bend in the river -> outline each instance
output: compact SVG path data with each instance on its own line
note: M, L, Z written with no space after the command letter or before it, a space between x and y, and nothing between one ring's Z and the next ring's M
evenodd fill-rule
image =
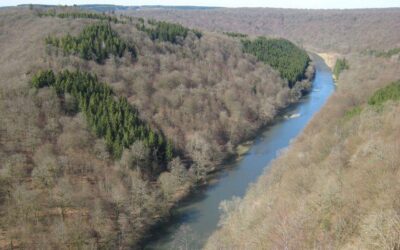
M278 117L273 125L268 127L265 131L256 138L248 153L239 160L233 163L233 166L219 173L215 183L199 189L186 199L175 209L169 222L153 230L154 235L150 239L144 249L176 249L183 244L190 249L198 249L202 247L209 236L217 227L220 215L219 206L220 202L224 200L230 199L234 196L243 197L250 183L255 182L272 160L276 158L279 152L290 144L291 140L295 138L304 129L315 113L319 111L333 92L335 87L332 78L332 73L325 63L320 57L313 55L316 71L312 92L303 98L296 104L290 106L283 117Z

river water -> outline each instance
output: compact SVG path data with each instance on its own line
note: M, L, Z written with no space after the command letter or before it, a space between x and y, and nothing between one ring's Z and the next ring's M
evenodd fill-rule
M153 230L152 234L144 248L147 249L201 249L207 239L217 227L220 214L219 205L221 201L230 199L234 196L243 197L250 183L255 182L268 166L270 162L278 156L280 151L288 146L292 140L304 129L315 113L319 111L333 92L335 88L332 78L332 74L330 70L320 57L313 55L313 59L316 69L316 73L311 93L304 97L297 103L287 108L282 116L277 118L275 122L256 138L247 153L224 170L217 174L215 183L198 189L189 197L180 203L178 207L174 210L171 218L168 222Z

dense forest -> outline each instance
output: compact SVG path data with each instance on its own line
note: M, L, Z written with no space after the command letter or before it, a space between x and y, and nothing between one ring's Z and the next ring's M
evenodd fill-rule
M51 16L49 17L68 18L83 18L96 19L111 22L118 23L119 21L117 17L111 16L109 15L92 12L76 12L78 11L62 12L58 13L57 14L56 9L49 9L51 10L44 11L38 10L37 15L40 17L44 17Z
M135 248L151 226L168 217L171 207L199 183L203 182L207 173L216 169L223 160L236 153L236 145L255 135L258 129L272 121L280 109L299 100L304 90L311 88L308 80L297 82L292 89L275 69L244 52L239 40L222 34L197 31L174 24L134 18L118 18L117 23L90 13L75 15L73 9L55 8L56 15L37 16L37 8L20 8L0 9L0 21L4 26L5 36L0 36L1 60L9 62L0 68L0 133L0 248L61 249L65 247L85 249ZM141 24L157 33L153 37L145 30L141 30ZM135 60L132 59L130 48L135 48ZM311 65L305 75L312 77Z
M186 26L216 32L222 32L226 31L243 33L254 36L282 37L298 44L311 51L328 52L335 52L343 54L353 51L362 51L370 49L383 50L397 46L400 39L400 32L392 32L400 29L400 10L396 8L387 9L341 10L303 10L268 8L216 8L218 9L192 10L188 11L176 9L147 9L139 11L128 10L120 12L127 15L150 18L172 22L176 22Z
M76 54L86 60L94 60L99 63L103 63L109 56L110 53L115 56L122 57L126 49L130 52L132 59L136 59L136 51L134 45L129 44L121 39L118 34L111 27L110 23L101 23L88 26L76 37L74 37L69 34L61 38L50 36L46 37L46 43L48 44L62 49L65 54Z
M246 52L240 39L249 39L232 33L241 32L251 35L283 37L310 50L353 54L342 55L352 67L341 72L336 93L298 139L274 162L270 172L253 185L244 199L226 203L220 230L209 241L207 248L267 249L272 248L306 249L315 248L397 249L400 222L399 209L399 127L398 78L400 70L395 50L387 49L398 47L399 33L395 31L400 23L398 10L378 10L321 11L266 9L224 9L180 11L174 10L162 11L156 10L136 11L134 15L160 19L174 23L136 18L126 18L67 10L60 6L41 16L36 8L20 7L16 8L0 8L2 31L0 38L0 60L4 62L0 70L0 249L135 249L151 227L169 216L172 207L194 187L204 181L207 172L217 169L223 160L236 153L238 144L254 136L260 128L272 122L279 110L298 100L311 85L307 79L296 82L302 59L295 62L286 79L282 79L286 68L271 65L280 61L281 49L293 46L279 39L266 39L256 46L249 40L250 53ZM267 46L269 40L278 40L271 57L266 59L257 46ZM65 49L60 45L62 39L69 40L66 53L47 53ZM366 50L385 52L383 56L357 54ZM309 79L313 76L310 65L304 74ZM291 51L305 60L299 48ZM135 48L134 61L128 48ZM214 32L194 30L202 27ZM222 33L229 30L231 35Z
M165 22L161 21L149 20L148 23L150 27L146 27L143 20L141 20L141 23L137 24L137 28L142 31L146 32L150 37L153 40L165 41L173 43L178 43L178 38L185 39L189 31L193 32L200 40L202 33L196 30L191 30L179 24Z
M155 161L161 163L173 159L173 149L171 144L161 135L153 131L139 119L137 110L134 110L127 102L126 98L120 98L116 99L110 87L102 83L98 83L97 77L90 74L77 71L75 72L64 71L56 75L50 70L47 71L41 71L32 77L32 85L36 88L40 88L49 86L54 87L58 95L65 97L65 93L72 94L70 100L65 100L68 111L78 112L74 106L79 106L79 109L83 111L89 125L96 135L104 138L107 146L111 154L118 160L121 156L124 148L128 148L136 141L143 141L146 146L151 150L151 154Z
M280 72L281 76L289 81L289 86L293 87L296 82L300 80L304 77L304 73L309 63L310 59L305 51L297 47L289 41L284 39L268 39L264 37L260 37L252 41L250 40L242 40L243 48L246 53L250 53L257 57L257 59L265 63L270 65L274 68Z
M344 70L345 70L349 69L349 65L347 60L345 58L341 59L339 59L341 58L337 59L335 65L333 69L333 74L336 80L338 80L341 72Z

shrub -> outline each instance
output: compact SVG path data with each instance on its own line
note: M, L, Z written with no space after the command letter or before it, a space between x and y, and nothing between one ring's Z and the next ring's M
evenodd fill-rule
M49 86L54 82L55 78L54 74L52 70L48 70L44 71L40 71L35 75L32 78L31 82L32 86L36 88L40 88L44 87Z
M223 32L225 35L236 38L245 38L249 36L246 34L234 32Z
M350 119L354 117L355 116L359 115L361 113L362 109L360 106L356 106L358 107L355 107L345 112L345 114L344 118L346 119Z
M340 73L344 70L345 70L349 69L349 65L346 59L344 58L342 59L337 59L334 68L333 73L335 77L336 80L340 79L339 78Z
M368 103L370 105L380 105L389 100L400 100L400 80L395 82L394 82L387 86L378 90L369 98Z

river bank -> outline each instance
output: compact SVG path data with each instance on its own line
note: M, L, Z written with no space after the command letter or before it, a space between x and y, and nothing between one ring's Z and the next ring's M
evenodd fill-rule
M224 203L223 222L208 240L205 249L281 249L286 247L290 249L391 249L398 241L398 215L396 211L399 193L398 188L400 159L398 152L399 141L398 112L400 105L390 90L395 86L399 75L400 66L389 59L354 54L347 57L352 67L339 78L339 87L324 106L290 146L267 169L247 191L242 200L234 199ZM373 101L378 95L381 101L379 109Z
M315 112L319 110L333 91L334 87L332 83L331 73L328 68L320 57L315 56L316 72L313 89L318 91L311 91L310 94L300 99L298 104L289 105L284 111L287 114L298 114L300 115L288 119L279 114L274 122L255 138L249 148L249 143L239 147L237 153L242 156L237 160L223 166L223 171L215 172L214 181L205 186L201 186L195 190L187 197L180 202L173 211L169 221L163 225L159 225L156 229L152 231L153 235L143 245L145 249L168 249L178 247L180 241L183 239L193 238L190 242L191 249L200 248L210 233L216 229L219 219L220 214L218 208L221 201L232 198L232 196L243 196L249 184L255 181L269 162L274 159L279 151L288 146L291 140L301 131L311 118Z

